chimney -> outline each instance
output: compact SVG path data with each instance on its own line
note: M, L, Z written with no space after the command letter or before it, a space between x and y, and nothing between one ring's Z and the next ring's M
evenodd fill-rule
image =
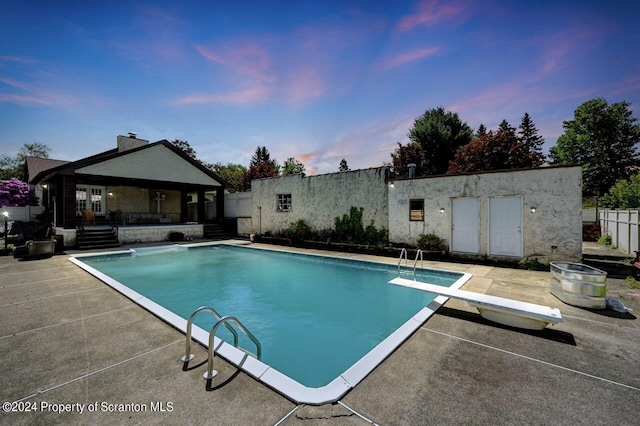
M133 132L128 132L128 136L123 136L121 135L117 136L117 144L118 152L121 152L137 148L145 145L150 142L147 140L137 138L137 134Z
M410 163L407 165L408 169L408 177L411 178L415 178L416 163Z

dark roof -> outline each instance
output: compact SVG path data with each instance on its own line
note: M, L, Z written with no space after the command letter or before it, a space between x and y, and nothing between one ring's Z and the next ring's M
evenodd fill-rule
M27 182L29 181L40 173L44 171L69 163L68 161L36 157L26 156L26 171L27 175L26 178Z
M35 175L29 174L29 183L36 184L57 174L68 174L72 173L77 169L109 160L159 145L163 145L188 162L221 184L223 188L229 185L222 178L196 160L195 160L173 144L166 140L162 140L157 142L151 143L135 148L120 152L117 148L72 162L62 162L57 166L42 170Z

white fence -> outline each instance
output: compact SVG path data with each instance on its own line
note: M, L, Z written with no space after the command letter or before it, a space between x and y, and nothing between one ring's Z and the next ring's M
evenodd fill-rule
M640 251L640 210L635 210L599 210L600 224L602 234L611 236L612 244L616 246L622 251L631 255L635 251Z
M225 209L224 216L227 218L246 218L251 217L251 207L252 197L251 192L235 192L237 193L225 194Z

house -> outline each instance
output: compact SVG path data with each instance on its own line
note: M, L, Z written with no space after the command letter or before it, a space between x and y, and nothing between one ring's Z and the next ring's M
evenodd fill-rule
M128 136L117 136L117 148L73 162L27 158L28 182L34 186L41 202L51 213L56 235L64 235L64 246L75 246L78 225L118 225L118 237L121 242L165 240L170 232L180 232L189 237L202 237L204 220L214 217L222 218L224 214L224 193L225 183L221 178L166 140L150 143L131 132ZM215 204L213 212L207 215L207 206L210 202ZM207 202L206 194L213 194L213 201Z
M550 167L522 170L509 170L416 178L391 178L386 167L306 177L298 175L252 181L252 211L250 228L252 233L261 234L282 231L299 219L303 219L315 230L333 229L335 217L348 213L351 206L363 207L365 227L373 219L376 227L388 229L390 242L415 245L421 234L434 234L446 241L450 252L455 256L462 257L514 261L528 259L546 263L553 260L580 261L582 254L581 196L582 172L580 167Z

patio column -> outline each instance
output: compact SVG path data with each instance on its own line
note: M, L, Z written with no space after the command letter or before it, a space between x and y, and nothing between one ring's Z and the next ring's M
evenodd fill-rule
M216 189L216 218L221 222L224 218L224 189L223 187L219 187L217 188Z
M64 229L76 229L76 182L74 176L63 176L61 180L62 186L62 191L55 191L59 193L62 192L62 200L57 199L57 204L61 204L62 214L62 224Z
M180 206L181 204L180 213L180 222L185 224L188 220L188 193L186 190L182 190L181 193L181 199Z
M197 192L197 222L201 224L205 222L206 215L205 210L205 191L201 189L200 188Z

